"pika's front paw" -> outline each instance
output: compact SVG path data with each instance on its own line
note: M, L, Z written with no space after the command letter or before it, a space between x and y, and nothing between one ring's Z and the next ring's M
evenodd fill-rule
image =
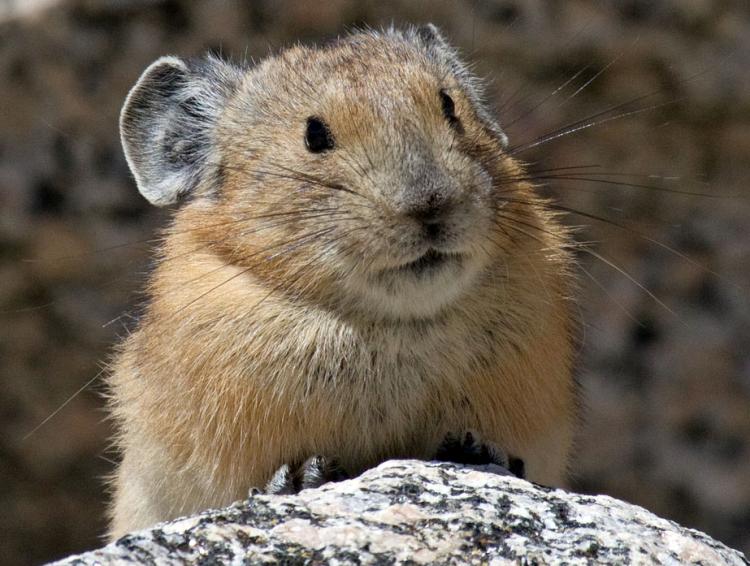
M467 432L461 435L448 434L438 448L434 459L440 461L451 462L478 466L492 464L500 466L519 478L525 478L524 463L522 459L508 455L492 443L480 441L475 433Z
M340 467L335 459L317 455L308 459L300 466L292 466L285 464L278 469L266 485L265 490L267 494L281 495L286 494L295 494L304 489L315 488L329 482L337 482L348 478L346 472Z

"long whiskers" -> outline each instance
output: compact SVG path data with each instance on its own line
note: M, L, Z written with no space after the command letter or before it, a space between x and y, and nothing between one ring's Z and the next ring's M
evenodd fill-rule
M606 116L615 111L628 106L636 102L658 93L652 93L648 95L643 95L625 103L619 104L612 108L594 114L582 120L578 120L564 127L530 141L521 143L508 149L508 155L513 156L533 148L556 140L561 138L587 129L632 116L665 107L677 104L682 99L675 99L670 101L619 113L612 116ZM603 115L608 117L600 119Z

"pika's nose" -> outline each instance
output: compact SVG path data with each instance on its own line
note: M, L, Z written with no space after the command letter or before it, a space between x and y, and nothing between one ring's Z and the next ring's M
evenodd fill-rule
M449 200L438 193L433 193L413 205L407 210L407 215L415 219L422 225L424 236L430 240L434 240L438 238L443 230L445 225L445 221L451 207Z

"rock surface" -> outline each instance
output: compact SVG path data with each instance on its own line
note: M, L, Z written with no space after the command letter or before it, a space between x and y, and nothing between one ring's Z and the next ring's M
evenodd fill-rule
M268 563L404 564L461 563L522 564L750 564L744 556L705 535L656 516L642 508L605 496L587 496L537 486L517 478L454 465L411 461L389 461L355 479L290 496L254 495L229 507L170 522L126 536L103 548L57 562L70 565L124 563Z

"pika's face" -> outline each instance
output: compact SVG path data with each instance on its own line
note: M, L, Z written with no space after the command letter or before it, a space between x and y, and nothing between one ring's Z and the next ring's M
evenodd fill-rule
M497 260L509 243L495 223L506 199L499 198L499 181L517 175L516 164L502 153L504 137L482 107L471 77L432 26L413 31L357 34L322 49L295 47L246 71L213 60L193 68L172 59L144 75L127 100L122 122L124 145L142 192L154 202L175 200L183 192L193 196L186 206L205 215L208 242L225 261L248 269L248 274L277 291L391 318L422 318L434 315L469 290L489 263ZM153 89L161 87L162 132L138 137L143 84ZM149 142L162 148L164 161L152 167L138 167L149 160L136 150ZM175 116L166 116L167 98L177 99ZM147 176L160 177L161 188L145 181ZM207 77L197 83L190 75Z

